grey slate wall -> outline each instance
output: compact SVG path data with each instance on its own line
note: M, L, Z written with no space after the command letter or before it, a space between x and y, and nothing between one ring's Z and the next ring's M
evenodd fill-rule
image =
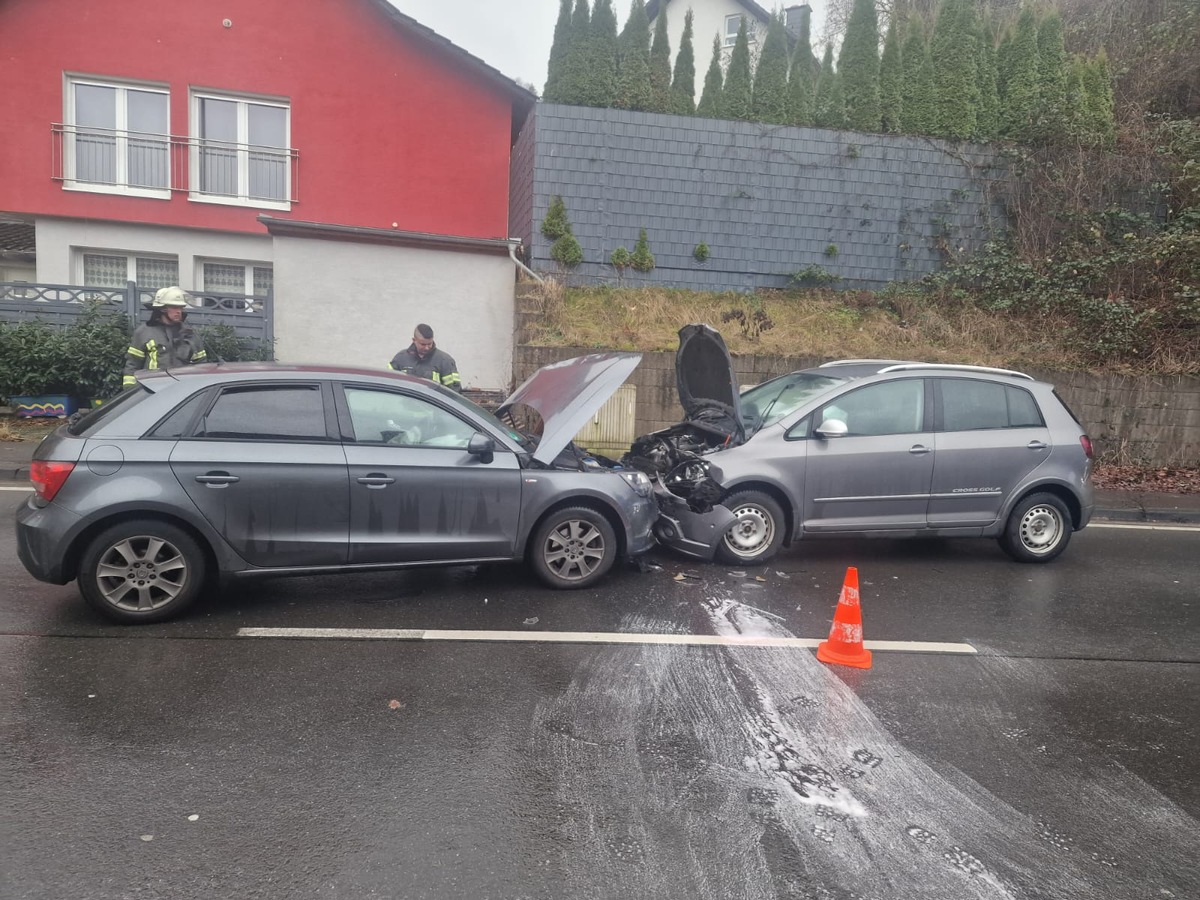
M618 245L632 251L640 229L645 226L657 267L648 275L628 272L626 282L737 291L786 286L791 273L816 265L839 277L838 287L880 286L894 280L912 280L938 268L945 252L976 249L1004 220L992 189L1005 173L989 148L925 139L545 104L539 104L515 147L512 183L513 236L525 238L535 270L554 271L549 242L539 232L553 194L561 194L586 260L571 276L577 283L617 280L608 258ZM709 245L711 258L705 265L695 262L692 251L701 240Z

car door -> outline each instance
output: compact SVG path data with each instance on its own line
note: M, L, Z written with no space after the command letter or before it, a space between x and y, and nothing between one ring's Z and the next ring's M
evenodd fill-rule
M927 419L927 387L923 378L901 378L846 391L817 410L813 416L806 464L804 516L803 529L816 532L924 529L933 469L934 446L932 424ZM814 433L828 419L845 424L846 434L822 438Z
M515 452L498 446L489 462L467 451L468 442L483 428L422 392L346 384L339 389L338 408L348 465L351 502L349 562L357 564L510 558L514 555L521 510L522 474Z
M337 436L331 388L318 382L254 382L227 386L217 390L187 436L182 437L173 448L169 462L177 480L207 520L249 564L267 567L296 567L336 565L345 563L349 530L349 490L345 455Z
M1051 436L1032 393L1020 387L978 378L934 378L935 396L936 455L929 513L930 527L971 527L989 524L999 516L1007 498L1030 473L1048 459L1053 450Z

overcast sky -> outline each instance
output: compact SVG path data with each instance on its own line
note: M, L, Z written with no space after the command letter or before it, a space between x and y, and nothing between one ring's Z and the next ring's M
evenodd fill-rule
M544 85L548 58L560 0L390 0L397 8L511 78L533 85L540 94ZM808 0L813 12L812 34L815 38L821 34L824 0ZM618 29L623 27L628 17L631 0L614 0ZM795 0L784 3L759 0L760 5L768 9L792 4ZM697 73L698 88L704 73Z

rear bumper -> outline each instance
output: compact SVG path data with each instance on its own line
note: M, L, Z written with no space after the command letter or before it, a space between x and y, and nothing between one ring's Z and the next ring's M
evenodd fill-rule
M66 551L69 546L71 534L80 524L79 517L63 508L52 506L36 507L31 499L18 509L15 520L18 557L28 572L36 579L53 584L65 584L74 577L74 573L68 568Z

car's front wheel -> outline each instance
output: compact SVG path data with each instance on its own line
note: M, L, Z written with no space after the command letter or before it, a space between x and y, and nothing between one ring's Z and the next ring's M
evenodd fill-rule
M717 547L717 557L721 562L734 565L752 565L765 563L776 554L783 542L785 522L784 513L780 506L770 495L757 491L743 491L731 495L722 503L735 515L735 521L725 533Z
M78 579L81 594L89 605L108 618L126 624L158 622L178 615L194 602L203 587L206 575L206 559L197 542L185 531L169 523L153 520L134 520L113 525L95 537L83 552Z
M616 536L612 526L602 514L588 507L572 507L556 511L548 516L534 532L529 553L531 565L542 581L552 587L562 589L576 589L590 586L612 568L618 550Z
M1019 502L1013 510L1000 541L1002 548L1014 559L1020 562L1048 563L1066 548L1072 534L1072 521L1070 513L1063 501L1053 494L1042 493L1032 495Z

